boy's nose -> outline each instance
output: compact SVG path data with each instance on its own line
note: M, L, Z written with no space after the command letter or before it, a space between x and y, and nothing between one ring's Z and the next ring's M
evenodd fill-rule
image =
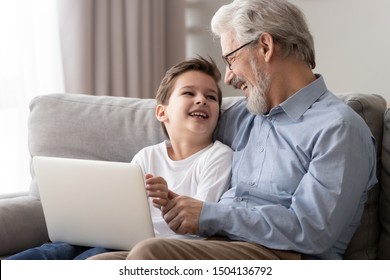
M196 98L196 102L195 102L197 105L202 104L202 105L206 105L207 103L206 97L202 94L198 95Z
M206 105L206 101L205 100L201 101L203 100L199 100L196 102L196 104L200 105L198 104Z

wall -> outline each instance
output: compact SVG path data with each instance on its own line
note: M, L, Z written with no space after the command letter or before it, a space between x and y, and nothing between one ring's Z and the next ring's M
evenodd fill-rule
M314 37L315 42L317 66L315 72L320 73L324 76L329 89L336 93L353 91L365 93L375 93L383 95L386 99L390 101L390 79L386 76L390 75L390 15L390 0L289 0L302 9L306 16L311 31ZM190 3L187 9L187 26L191 27L187 34L187 56L193 56L194 54L209 55L217 62L220 69L224 71L225 67L221 59L221 52L218 40L213 40L210 30L210 20L217 9L222 5L231 2L230 0L218 0L208 1L202 0L192 1L186 0ZM240 95L240 92L223 86L224 95Z
M306 16L315 41L317 63L316 72L323 74L330 89L335 92L355 91L365 93L375 93L383 95L386 99L390 101L390 81L387 77L390 73L390 0L289 0L302 8Z
M220 84L224 96L241 95L241 92L223 84L223 80L225 65L221 57L221 51L219 39L214 39L210 29L211 19L220 6L232 2L229 0L214 0L210 1L204 0L186 0L187 4L186 13L186 24L187 28L186 47L186 57L192 57L198 55L206 57L210 56L215 61L222 73L222 81Z

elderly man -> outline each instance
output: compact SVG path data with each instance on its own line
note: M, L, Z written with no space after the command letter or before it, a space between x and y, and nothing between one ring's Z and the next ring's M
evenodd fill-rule
M360 221L367 195L367 190L376 183L375 171L375 141L363 120L328 90L322 76L312 73L315 66L314 44L303 14L295 5L283 0L235 0L231 4L221 7L212 19L212 29L215 35L220 38L223 56L226 66L225 83L243 91L247 99L236 104L222 116L215 137L230 146L234 151L230 189L224 194L218 203L207 203L183 196L172 198L162 210L162 215L172 230L181 234L193 234L203 236L206 240L160 239L150 239L140 243L128 253L103 255L99 258L161 259L341 259Z

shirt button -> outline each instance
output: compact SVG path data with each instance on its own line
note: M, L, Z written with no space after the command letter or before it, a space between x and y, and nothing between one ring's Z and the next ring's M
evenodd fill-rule
M259 150L261 153L264 152L264 148L265 147L261 146L260 145Z
M272 121L272 117L267 117L268 122L269 121Z

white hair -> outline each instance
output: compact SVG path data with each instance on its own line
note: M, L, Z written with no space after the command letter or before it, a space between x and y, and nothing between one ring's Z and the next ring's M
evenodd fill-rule
M232 3L222 6L215 14L211 22L211 28L215 36L219 37L224 33L231 32L239 44L243 44L258 39L261 34L265 32L269 33L272 37L275 43L280 45L284 56L294 55L297 58L305 62L313 69L315 68L315 55L313 38L308 28L305 17L301 10L291 3L285 0L234 0Z

